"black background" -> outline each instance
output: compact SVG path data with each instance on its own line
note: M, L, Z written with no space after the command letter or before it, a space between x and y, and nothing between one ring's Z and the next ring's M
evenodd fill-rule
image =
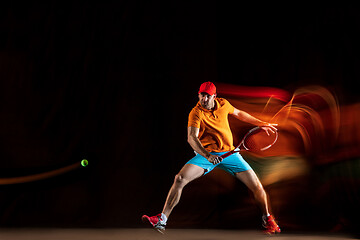
M335 92L342 104L356 102L358 98L360 9L352 4L340 5L294 3L290 4L270 3L243 3L227 1L119 1L95 3L73 1L21 2L13 1L0 7L0 146L1 177L12 177L38 173L62 167L87 158L90 166L57 177L31 183L0 186L0 227L142 227L140 220L142 214L157 214L161 209L174 176L193 153L186 141L187 115L197 101L197 89L204 80L250 86L271 86L291 91L302 85L319 84L328 87ZM174 217L182 220L173 221L173 227L226 227L207 209L192 207L194 213L183 216L180 210L192 204L190 189L178 211L174 210ZM215 183L216 189L223 187L206 177L192 185L193 191L206 193L193 196L201 201L225 202L240 193L243 199L248 197L248 192L241 184L237 185L234 195L215 197L198 186ZM248 221L246 227L257 228L259 223ZM251 220L259 218L255 209ZM231 227L243 227L234 223Z

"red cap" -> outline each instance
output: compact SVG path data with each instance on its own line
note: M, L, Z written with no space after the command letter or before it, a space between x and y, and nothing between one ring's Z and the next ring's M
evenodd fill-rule
M205 82L201 84L199 91L199 93L205 92L209 94L210 95L212 95L216 93L216 89L215 85L211 82Z

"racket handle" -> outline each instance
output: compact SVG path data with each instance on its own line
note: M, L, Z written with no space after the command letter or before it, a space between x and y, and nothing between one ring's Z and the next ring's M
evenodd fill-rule
M220 156L222 159L223 159L233 154L234 152L234 150L230 151Z

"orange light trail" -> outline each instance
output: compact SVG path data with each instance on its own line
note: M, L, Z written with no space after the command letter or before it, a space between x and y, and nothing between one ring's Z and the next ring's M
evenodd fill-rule
M25 183L37 181L50 178L53 177L66 173L81 167L81 163L75 163L68 166L42 173L25 176L16 177L4 178L0 178L0 185L7 185Z

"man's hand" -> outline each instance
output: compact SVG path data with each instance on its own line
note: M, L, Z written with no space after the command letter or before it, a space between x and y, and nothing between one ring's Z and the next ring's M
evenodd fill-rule
M270 135L269 131L270 132L274 133L278 130L277 129L275 126L279 125L277 124L271 123L267 123L262 126L260 127L268 134L266 135Z
M214 165L218 164L219 163L223 160L220 156L209 154L209 156L207 158L208 161Z

